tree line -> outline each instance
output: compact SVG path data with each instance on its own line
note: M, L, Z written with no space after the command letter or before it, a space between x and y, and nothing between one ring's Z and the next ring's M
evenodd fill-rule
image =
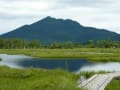
M75 43L71 41L62 42L56 41L52 42L54 43L48 44L43 44L39 42L41 41L37 40L28 41L26 40L20 39L14 38L16 39L4 39L0 38L0 49L28 49L43 48L52 48L50 49L59 48L120 48L120 41L108 40L96 40L98 41L89 40L88 42L84 43Z
M28 40L18 39L0 39L0 48L5 49L21 49L25 48L23 49L28 48L39 48L40 46L40 42L38 40L26 41Z

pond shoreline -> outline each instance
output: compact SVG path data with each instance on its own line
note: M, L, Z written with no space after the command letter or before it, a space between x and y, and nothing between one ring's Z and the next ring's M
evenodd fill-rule
M120 49L106 48L78 48L80 49L76 48L74 49L0 49L0 53L3 54L1 53L12 54L10 55L14 54L19 55L21 54L30 56L38 58L74 58L83 59L83 58L93 62L112 62L110 61L115 62L120 62Z
M10 67L17 68L31 68L29 67L38 68L53 69L59 68L70 71L70 72L74 72L78 73L82 71L108 71L106 72L120 71L120 63L118 62L91 62L90 61L86 59L70 58L61 58L57 59L49 58L45 59L47 58L36 58L24 55L14 55L0 54L1 59L2 57L2 62L1 60L0 65L6 65Z

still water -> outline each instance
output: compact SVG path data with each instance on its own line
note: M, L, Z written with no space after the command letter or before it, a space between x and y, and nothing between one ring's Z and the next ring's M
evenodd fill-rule
M70 58L66 59L48 59L38 58L34 58L29 56L21 55L14 55L0 54L0 59L1 57L2 61L0 61L0 65L4 65L14 68L28 68L30 67L39 68L52 69L59 68L68 70L72 72L88 71L120 71L120 63L118 62L114 63L116 62L102 63L97 63L89 62L88 60L82 59L68 59Z

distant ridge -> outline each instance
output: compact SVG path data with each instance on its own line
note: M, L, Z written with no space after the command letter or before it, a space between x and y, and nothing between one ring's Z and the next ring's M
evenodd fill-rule
M87 27L83 26L76 21L74 21L70 19L57 19L49 16L41 20L30 25L25 25L14 30L10 32L6 33L2 35L0 35L0 38L20 38L28 40L37 39L41 41L43 43L50 43L56 41L60 41L62 42L67 41L80 42L78 43L85 42L86 42L90 40L103 40L107 39L118 40L120 39L120 35L114 32L111 32L107 30L103 29L99 29L91 27Z

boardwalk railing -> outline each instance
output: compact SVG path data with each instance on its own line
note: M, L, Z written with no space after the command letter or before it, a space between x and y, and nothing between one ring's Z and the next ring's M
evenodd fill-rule
M101 74L97 74L93 76L87 80L84 81L79 84L79 88L80 87L90 90L104 90L105 87L109 84L112 79L116 77L120 77L120 72L115 72L113 73Z

